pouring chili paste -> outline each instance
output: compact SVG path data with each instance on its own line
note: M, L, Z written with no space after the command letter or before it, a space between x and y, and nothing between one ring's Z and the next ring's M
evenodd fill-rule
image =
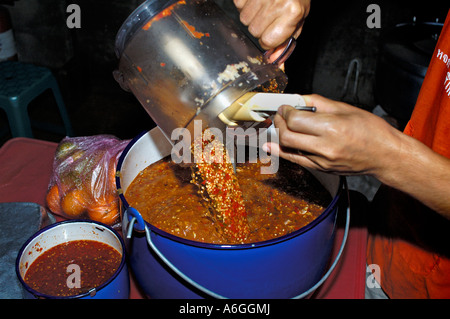
M278 172L271 174L261 174L261 166L266 165L259 161L255 163L237 163L236 176L242 192L250 232L243 242L225 235L222 227L216 223L208 206L202 198L196 185L191 182L191 168L174 163L169 156L150 165L139 173L127 189L126 196L128 203L139 211L145 221L166 232L186 239L215 244L228 244L251 243L269 240L288 234L308 224L321 214L331 201L331 196L315 178L312 174L305 169L288 161L280 159Z
M250 232L247 218L247 214L241 188L238 181L226 148L223 143L214 136L211 131L205 130L202 135L197 137L194 142L192 148L195 166L192 170L192 181L199 189L199 194L201 194L211 213L214 223L220 227L226 237L231 237L230 240L234 242L244 242Z

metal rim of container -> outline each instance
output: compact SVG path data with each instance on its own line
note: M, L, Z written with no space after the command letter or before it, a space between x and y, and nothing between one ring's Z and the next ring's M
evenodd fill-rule
M20 282L25 289L36 298L41 299L77 299L84 298L88 296L93 297L102 289L112 282L119 274L122 270L126 262L126 248L123 239L112 227L96 221L87 219L74 219L72 220L66 220L48 225L37 232L28 239L23 245L19 251L15 266L16 274ZM90 288L87 292L75 295L67 296L51 296L37 291L33 289L25 282L20 273L20 258L25 250L32 241L40 235L53 228L62 226L68 223L93 224L97 227L102 227L114 235L120 243L122 250L121 256L122 254L121 262L114 274L104 283L97 287Z
M228 298L212 291L196 282L186 275L165 257L152 241L151 236L151 232L139 212L132 208L136 213L133 212L130 221L128 225L126 237L130 240L136 222L138 223L139 227L145 231L146 239L149 245L157 255L168 267L189 284L207 295L217 299L228 299ZM350 202L348 185L344 177L344 187L347 191L347 198L348 202L346 212L346 221L343 238L338 252L333 262L328 270L317 283L303 293L291 298L292 299L301 299L306 297L312 293L325 282L336 266L340 259L344 249L348 236L350 221Z
M291 233L274 239L256 243L233 245L222 245L198 242L176 236L157 228L149 223L150 228L154 227L154 232L160 235L182 243L188 245L192 245L198 247L202 247L212 249L245 249L274 244L281 241L287 240L308 231L328 216L332 212L332 208L338 203L342 194L342 190L346 189L348 194L348 189L345 177L341 176L339 182L337 193L323 213L310 223L303 227ZM130 205L125 197L122 187L121 178L122 171L127 155L138 141L144 136L150 132L148 131L143 131L129 142L123 151L118 162L116 172L116 185L124 211L128 211L133 212L133 215L137 217L138 222L133 228L139 232L144 232L147 224L137 210ZM128 214L128 218L127 222L130 222L132 218Z

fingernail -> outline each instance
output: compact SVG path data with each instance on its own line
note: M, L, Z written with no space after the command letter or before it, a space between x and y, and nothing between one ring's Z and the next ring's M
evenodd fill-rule
M277 113L281 115L282 115L282 107L284 106L280 106L277 110Z
M271 152L270 151L270 146L267 144L263 144L262 148L264 152L265 151L267 153Z

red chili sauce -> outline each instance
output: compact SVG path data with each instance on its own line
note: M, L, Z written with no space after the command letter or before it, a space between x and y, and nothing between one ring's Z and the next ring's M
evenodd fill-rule
M109 245L93 240L77 240L57 245L40 255L30 266L25 275L24 281L33 289L41 293L52 296L72 296L84 293L95 287L99 286L105 282L113 275L120 265L122 257L118 251ZM68 272L68 265L75 265L79 266L80 288L77 288L73 279L76 274L73 269Z
M293 163L280 159L280 166L277 174L260 174L261 162L237 164L237 177L243 196L250 232L244 243L250 243L268 240L288 234L308 224L320 215L331 200L331 196L319 182L305 169ZM180 237L196 241L217 244L231 244L242 243L225 236L213 219L207 205L200 195L197 187L191 181L191 169L174 163L167 157L150 165L139 173L127 189L126 196L128 203L139 211L147 222L167 232Z

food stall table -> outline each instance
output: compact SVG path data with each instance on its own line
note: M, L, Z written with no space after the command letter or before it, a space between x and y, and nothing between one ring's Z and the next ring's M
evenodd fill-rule
M52 171L52 165L57 143L29 138L18 137L8 140L0 149L0 202L33 202L45 207L46 194ZM329 277L317 291L313 294L312 298L331 299L357 299L364 298L366 254L367 230L364 226L354 226L351 222L345 249L336 267ZM139 299L143 297L130 274L130 299ZM340 247L344 231L343 227L338 227L333 254L335 255ZM58 221L62 218L55 215Z

